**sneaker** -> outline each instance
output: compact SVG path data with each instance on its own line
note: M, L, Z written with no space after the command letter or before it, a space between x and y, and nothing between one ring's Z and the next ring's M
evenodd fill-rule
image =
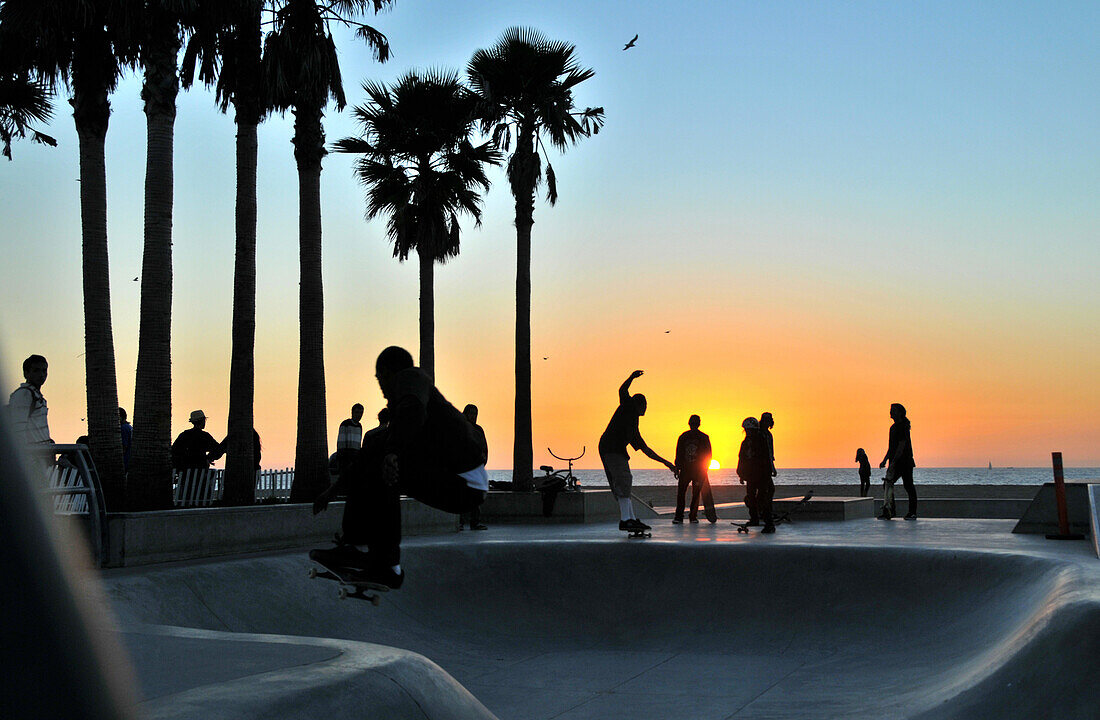
M692 524L698 524L699 522L700 521L696 518L693 518L688 521Z
M878 516L877 515L877 519L884 520L890 520L892 519L892 515L888 512L884 512Z
M760 530L761 534L770 534L775 533L776 529L774 524L769 523L764 525L761 531Z
M750 519L746 524L747 527L753 527L760 526L761 524L759 520L760 519Z
M619 531L629 531L634 529L632 520L621 520L619 524Z
M486 530L488 529L486 525L482 524L478 524L476 525L471 527L471 530L481 531L482 530Z
M683 519L681 518L675 518L672 520L672 524L683 524Z
M363 569L369 566L369 553L365 553L350 545L340 545L330 549L314 549L309 552L310 559L326 567L338 569L342 568L357 569Z
M641 530L650 530L651 526L648 525L635 518L627 522L632 523L632 529Z
M910 521L915 521L917 518L916 514L912 513L911 513L904 515L904 519Z

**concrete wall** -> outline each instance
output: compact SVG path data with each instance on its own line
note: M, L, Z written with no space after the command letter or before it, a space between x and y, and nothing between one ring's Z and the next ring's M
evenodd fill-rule
M314 516L309 504L291 504L222 508L200 508L152 512L108 514L108 567L119 567L302 547L312 544L324 545L331 542L340 527L344 502L333 502L326 512ZM403 533L409 535L454 531L457 526L456 517L404 497L401 504Z
M1044 484L1032 501L1013 530L1014 533L1042 534L1056 534L1060 533L1055 495L1055 487L1053 482ZM1065 492L1070 534L1090 535L1091 529L1089 490L1089 482L1066 481Z

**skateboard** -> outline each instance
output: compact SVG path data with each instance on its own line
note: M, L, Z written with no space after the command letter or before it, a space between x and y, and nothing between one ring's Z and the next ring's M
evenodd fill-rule
M652 532L648 530L626 530L628 539L633 538L643 538L652 537Z
M321 578L336 581L339 585L337 596L340 600L352 598L368 601L375 606L379 606L381 599L379 593L388 592L390 588L385 585L357 579L354 571L346 568L332 568L314 560L318 567L311 567L308 574L311 579Z
M801 509L805 504L809 502L813 495L813 491L808 491L805 496L787 510L773 518L773 525L777 526L785 522L792 522L791 515ZM749 531L748 521L740 523L736 522L730 523L737 527L737 532L747 534Z

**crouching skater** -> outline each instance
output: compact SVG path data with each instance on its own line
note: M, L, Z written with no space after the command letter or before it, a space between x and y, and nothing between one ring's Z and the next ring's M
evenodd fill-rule
M390 424L384 431L368 434L350 472L319 495L314 504L314 514L323 511L337 492L347 496L342 523L342 533L335 548L311 550L310 558L326 566L354 570L359 578L398 589L405 579L400 563L401 522L400 495L405 495L452 514L468 513L483 503L488 487L485 452L471 425L441 394L427 374L414 366L410 353L393 345L382 351L376 362L376 376L390 411Z

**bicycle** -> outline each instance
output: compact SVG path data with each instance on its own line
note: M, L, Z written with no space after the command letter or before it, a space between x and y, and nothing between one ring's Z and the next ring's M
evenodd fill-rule
M582 453L576 457L568 458L557 456L548 446L547 450L554 458L568 463L568 468L555 471L552 466L544 465L539 467L545 474L541 480L540 489L549 489L556 485L562 490L569 491L577 490L580 483L573 473L573 462L583 457L586 451L586 446L582 446Z

